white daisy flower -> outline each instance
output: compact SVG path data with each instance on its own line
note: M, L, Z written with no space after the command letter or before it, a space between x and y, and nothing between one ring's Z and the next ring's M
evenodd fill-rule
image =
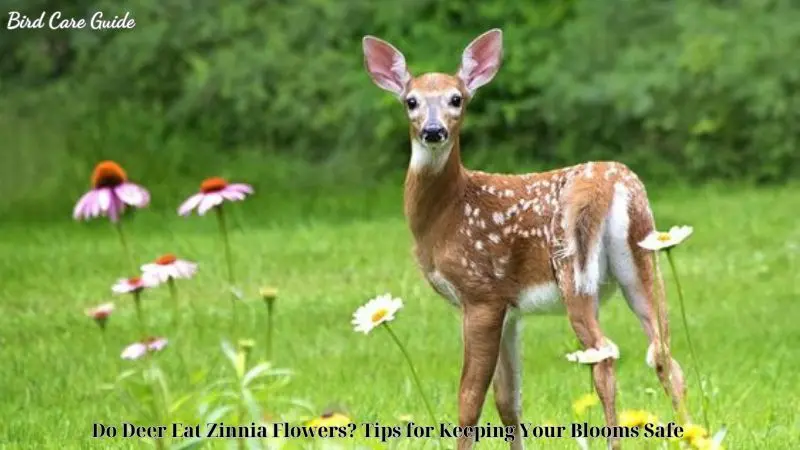
M121 358L131 360L139 359L148 352L154 352L159 351L166 347L168 340L162 337L156 338L151 337L143 341L134 343L126 347L121 354Z
M149 276L161 283L167 282L170 279L187 279L193 277L197 270L197 264L186 260L179 259L173 254L166 254L154 260L156 262L147 264L141 266L141 270L144 274Z
M403 301L399 298L394 298L388 293L372 299L364 305L358 308L353 315L352 323L354 326L354 331L366 334L379 325L386 322L392 321L396 312L403 306Z
M667 232L659 232L654 230L641 241L638 245L643 248L653 251L669 249L678 245L688 238L693 232L693 227L689 226L674 226Z
M566 355L567 360L571 362L576 362L582 364L595 364L607 359L619 359L619 348L611 341L607 339L605 345L599 349L591 348L581 351L577 351Z

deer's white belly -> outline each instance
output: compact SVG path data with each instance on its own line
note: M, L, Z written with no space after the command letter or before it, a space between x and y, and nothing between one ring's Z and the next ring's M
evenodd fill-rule
M546 314L561 314L565 311L558 286L553 282L534 285L524 289L520 293L517 299L518 308L516 308L520 313L525 314L543 315ZM461 305L461 301L458 291L453 283L446 279L442 273L437 270L428 273L427 278L436 291L452 304L457 307Z
M559 315L565 313L565 308L563 304L558 286L554 281L530 286L523 289L519 294L517 299L518 311L523 314L544 315Z
M529 315L563 315L566 311L558 285L554 282L548 282L529 286L520 291L517 298L517 307L512 310L520 314ZM457 308L461 306L460 296L454 284L444 277L440 271L436 270L427 274L427 278L436 291ZM614 292L616 287L615 283L605 283L601 286L598 298L598 307L602 306Z

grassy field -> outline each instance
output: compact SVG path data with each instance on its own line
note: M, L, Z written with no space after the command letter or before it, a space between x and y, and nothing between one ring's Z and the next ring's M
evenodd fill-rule
M346 221L305 220L294 224L266 225L281 207L258 202L258 195L236 206L231 236L237 277L249 305L238 310L250 320L237 331L256 340L255 354L263 355L265 308L257 293L262 285L276 286L280 293L276 305L274 362L296 373L280 394L306 400L320 413L329 405L339 405L354 421L399 424L398 416L410 414L417 423L429 423L402 357L383 329L366 336L353 332L349 321L354 310L371 297L388 291L406 301L392 327L409 349L440 421L457 422L457 391L461 359L459 314L425 285L410 255L410 239L400 213L372 220ZM726 449L800 449L800 370L798 322L800 318L800 230L797 219L800 187L760 190L708 190L658 193L654 207L661 229L677 224L693 224L696 233L675 252L687 296L689 321L706 384L713 395L710 414L714 430L727 425ZM109 323L105 346L96 326L83 313L84 308L112 299L110 288L115 280L130 273L113 228L104 220L75 224L66 212L62 223L34 226L0 225L0 380L0 449L140 448L140 440L91 438L93 422L118 425L132 417L133 405L100 388L120 370L142 363L119 360L120 350L138 337L135 311L128 297L113 297L118 306ZM182 353L191 373L213 365L217 374L228 370L219 354L219 340L227 335L231 321L222 250L213 216L180 218L172 212L149 209L124 222L136 261L143 263L169 251L200 264L197 278L178 283L183 327L172 328L173 306L166 287L145 293L144 306L150 333L167 336L171 344L154 358L167 372L175 396L188 391L192 376L185 376L178 355ZM572 401L590 390L588 370L564 360L575 341L564 317L526 318L522 340L524 421L561 424L573 422ZM648 409L664 420L671 419L669 406L651 370L644 363L646 343L637 321L618 295L600 312L605 331L620 347L618 408ZM686 371L693 417L700 418L700 404L669 270L665 270L670 290L674 353ZM577 448L573 440L528 441L530 448ZM481 423L500 424L490 396ZM500 440L486 440L478 448L507 448ZM405 440L404 448L423 448L421 440ZM590 420L601 424L601 409L593 409ZM399 202L400 186L384 201ZM637 441L626 448L647 448L648 442ZM603 441L594 441L591 448L606 448Z

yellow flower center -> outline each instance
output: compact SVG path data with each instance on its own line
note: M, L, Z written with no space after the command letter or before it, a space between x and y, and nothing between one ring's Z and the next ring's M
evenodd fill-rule
M270 287L262 287L259 292L261 297L266 300L274 300L277 296L278 292L277 289Z
M662 242L666 242L670 240L671 238L670 234L665 232L659 233L657 240L661 241Z
M372 322L376 323L380 321L385 318L388 313L389 312L385 309L381 309L373 313L373 314L371 318Z
M127 181L127 175L120 165L113 161L102 161L96 165L92 175L92 184L94 188L109 187L115 187Z
M229 185L226 180L220 177L211 177L204 180L201 184L200 189L202 193L211 193L220 191Z
M174 263L177 259L177 257L173 254L169 253L163 255L156 259L156 264L161 265L169 265Z

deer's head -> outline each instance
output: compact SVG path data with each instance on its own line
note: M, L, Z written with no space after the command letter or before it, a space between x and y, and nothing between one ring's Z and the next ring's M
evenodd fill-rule
M424 149L429 158L440 159L439 155L452 147L452 140L458 135L467 104L478 88L488 83L498 71L502 57L502 30L492 29L475 38L463 51L460 68L454 75L442 73L427 73L414 77L409 72L404 55L390 43L372 36L364 36L363 41L364 61L368 73L377 86L395 95L404 105L409 119L412 142L412 147Z

